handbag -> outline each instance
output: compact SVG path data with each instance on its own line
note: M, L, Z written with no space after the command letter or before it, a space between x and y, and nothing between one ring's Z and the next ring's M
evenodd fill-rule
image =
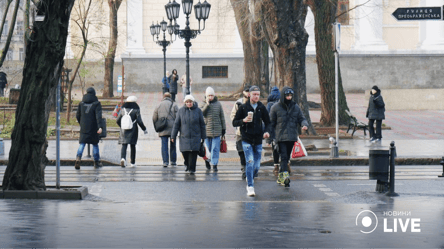
M170 106L168 113L169 114L165 117L163 117L154 122L154 127L156 132L161 132L167 128L168 124L168 117L170 113L173 103Z
M206 152L206 148L205 147L204 142L201 142L200 148L198 154L200 157L205 157Z
M225 136L222 136L220 143L220 153L227 153L227 144L225 138Z
M298 141L295 142L292 150L291 157L291 158L295 158L307 156L308 155L306 150L303 144L302 145L302 141L298 138Z

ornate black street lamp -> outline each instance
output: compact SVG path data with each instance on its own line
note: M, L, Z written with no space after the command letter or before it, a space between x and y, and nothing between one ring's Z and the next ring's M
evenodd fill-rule
M155 41L155 37L156 35L157 44L163 47L164 65L164 77L165 81L162 88L164 93L168 91L168 89L166 85L167 81L166 76L166 47L170 45L173 41L172 38L172 34L173 34L176 27L177 26L171 25L167 25L166 21L162 20L161 22L155 25L153 21L153 23L150 27L150 31L152 36L153 36L153 41ZM166 38L165 32L167 29L171 37L171 41L167 41ZM161 30L163 31L163 40L159 40L160 29Z
M198 30L194 30L190 29L189 15L192 13L193 0L182 0L183 12L186 16L185 29L180 30L179 28L175 29L174 33L178 35L181 39L185 39L186 55L186 94L190 94L190 83L189 60L189 49L192 45L190 40L196 38L198 34L205 29L205 23L206 19L208 19L211 7L211 5L205 0L202 4L200 1L194 6L195 16L199 22L199 26ZM172 3L171 0L165 6L167 17L170 21L171 26L174 19L174 24L177 25L176 19L179 17L180 5L174 0ZM200 21L203 20L203 27L204 28L200 29Z

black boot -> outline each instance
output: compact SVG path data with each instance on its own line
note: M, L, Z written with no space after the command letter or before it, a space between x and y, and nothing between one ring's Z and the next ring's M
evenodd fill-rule
M77 156L76 158L75 165L75 169L78 169L76 170L80 169L81 157Z
M103 166L102 162L100 161L94 161L94 168L99 168Z
M210 162L206 160L205 159L205 163L207 170L210 170L211 168Z
M218 165L214 165L213 167L213 171L216 172L218 171L217 166Z

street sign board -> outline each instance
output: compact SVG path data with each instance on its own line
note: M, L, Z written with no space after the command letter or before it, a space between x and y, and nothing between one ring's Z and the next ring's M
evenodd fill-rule
M440 7L412 7L410 8L398 8L391 14L399 21L406 21L427 20L442 20L442 8Z
M121 93L122 91L122 76L120 75L118 75L117 90L118 93Z

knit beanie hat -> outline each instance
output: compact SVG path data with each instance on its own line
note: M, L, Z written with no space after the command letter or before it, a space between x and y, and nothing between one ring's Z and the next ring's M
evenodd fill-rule
M184 103L188 100L190 100L194 102L195 100L193 96L191 95L186 95L184 99Z
M129 96L126 101L127 102L137 102L137 97L135 96Z
M211 87L207 87L205 95L207 96L212 95L214 96L215 94L214 89Z

